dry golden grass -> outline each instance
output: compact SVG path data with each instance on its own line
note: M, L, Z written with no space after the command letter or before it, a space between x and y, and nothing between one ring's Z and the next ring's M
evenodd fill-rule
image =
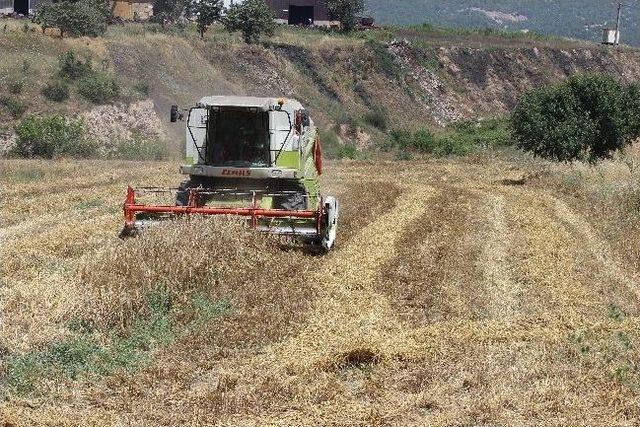
M628 182L623 163L614 162L597 171L585 167L579 187L565 184L572 169L520 161L478 157L466 160L395 163L341 163L332 165L323 183L327 192L338 195L343 207L339 246L329 256L317 257L279 249L270 239L247 233L234 224L206 220L160 226L139 240L120 242L116 240L124 183L168 185L179 181L172 165L148 163L134 169L126 162L3 162L3 228L2 347L6 358L35 351L44 344L74 337L67 322L75 316L97 324L102 341L110 341L108 331L128 336L136 320L148 316L145 297L159 285L173 296L176 306L189 306L190 296L201 295L212 301L229 301L230 313L203 323L192 323L188 313L177 311L177 321L188 326L170 342L149 350L149 362L135 370L115 370L105 375L54 376L46 380L39 394L9 394L0 407L0 419L9 425L334 425L636 425L640 415L640 330L637 252L624 251L638 236L621 236L597 209L608 206L610 216L634 211L613 207L627 191L620 187L614 193L600 193L600 184ZM623 218L609 219L631 231L637 224ZM98 197L103 203L86 203Z

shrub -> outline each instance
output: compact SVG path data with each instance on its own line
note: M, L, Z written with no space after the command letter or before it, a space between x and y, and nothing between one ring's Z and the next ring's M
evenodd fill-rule
M11 116L15 119L21 118L26 111L28 107L26 103L18 99L6 97L0 97L0 103Z
M149 95L150 90L150 86L148 82L137 82L133 87L133 89L137 91L139 93L146 96Z
M365 10L365 0L326 0L326 4L329 11L330 18L341 22L343 31L350 31L354 29L358 23L359 17Z
M363 118L364 122L382 131L386 131L388 124L388 116L386 111L380 108L377 108L372 111L365 114Z
M56 80L48 83L42 90L42 94L48 99L55 102L61 102L69 98L69 86L65 83L61 81Z
M10 81L7 86L8 89L10 93L17 95L21 93L24 87L24 81L19 79L15 79L17 80Z
M358 151L358 150L355 144L351 143L344 143L346 144L340 146L338 153L338 157L341 158L355 159L357 157Z
M18 156L30 158L34 157L51 158L58 156L86 157L96 155L97 147L85 138L85 129L83 120L69 120L62 116L56 115L41 117L30 115L22 120L16 128L17 140L12 152Z
M272 36L275 30L275 24L274 22L275 16L271 8L266 4L264 0L247 0L243 2L234 4L227 10L223 23L226 29L230 32L241 31L243 39L246 43L254 43L258 41L262 35Z
M387 77L396 79L399 78L398 66L396 65L394 56L389 51L386 45L376 40L370 39L364 45L371 50L379 68Z
M437 156L462 156L468 154L473 151L476 147L467 143L463 140L455 137L455 135L448 135L444 137L434 139L433 144L428 152Z
M512 131L508 120L495 118L493 119L486 119L479 121L465 121L453 123L447 127L445 134L453 136L467 145L482 148L493 148L503 146L507 146L512 144Z
M390 133L391 143L390 145L399 147L401 150L408 149L415 149L426 152L431 152L434 144L434 137L428 130L424 129L413 133L403 130L394 129Z
M79 59L73 51L68 51L58 57L59 67L58 75L63 78L72 80L76 80L86 76L92 73L92 67L90 59L83 60Z
M318 129L319 135L322 142L322 147L323 155L329 158L338 158L341 145L338 136L335 132L330 130L328 131Z
M394 129L389 132L389 136L390 134L389 143L385 145L390 148L394 147L398 147L402 149L410 147L411 145L412 134L408 131L399 129Z
M94 72L77 81L77 89L79 94L86 99L96 104L102 104L112 102L118 99L120 95L120 86L113 76L99 72Z
M548 88L534 90L526 94L514 112L511 120L518 146L534 155L568 162L578 160L596 161L600 159L610 157L613 152L624 147L640 136L640 130L636 120L640 115L640 103L637 99L638 91L637 85L624 86L609 76L594 74L572 77L566 83Z
M108 23L111 18L111 10L109 6L109 2L105 0L80 0L76 1L64 0L53 3L51 2L42 2L37 6L34 20L43 27L43 31L47 28L59 28L62 37L66 34L73 36L82 36L97 37L102 35L106 32Z
M432 152L435 146L435 140L433 134L425 129L423 129L416 132L412 137L410 141L410 147L429 153Z
M432 134L429 130L423 129L413 133L403 130L394 129L390 133L390 138L385 146L389 148L396 147L403 151L413 149L421 152L438 156L464 155L479 149L492 148L511 144L511 133L508 120L500 119L489 119L477 122L473 121L459 122L451 124L442 131L436 134Z

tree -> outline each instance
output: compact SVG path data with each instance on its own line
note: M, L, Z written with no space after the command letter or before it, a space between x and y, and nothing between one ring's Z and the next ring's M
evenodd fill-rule
M106 32L108 24L111 18L111 12L107 0L83 0L75 1L67 0L54 3L50 2L42 2L37 7L35 15L35 22L41 25L44 31L48 28L59 28L62 37L66 34L73 36L82 36L97 37L102 35Z
M206 31L209 26L220 19L223 5L221 0L192 0L189 6L188 11L189 15L194 16L196 21L199 34L203 38Z
M365 0L326 0L326 4L328 9L330 18L338 21L341 23L343 31L349 32L353 30L358 23L358 15L362 14L365 10Z
M153 11L153 16L152 21L160 23L163 27L168 23L172 23L178 20L186 11L190 3L188 0L154 0Z
M609 76L598 74L571 77L566 83L547 88L534 90L526 94L512 116L511 121L515 136L519 147L538 156L569 162L579 160L594 162L600 159L610 157L613 152L627 146L634 140L640 137L640 127L636 121L640 116L640 102L637 97L640 93L640 88L634 84L625 86Z
M229 32L241 31L245 43L253 43L258 41L262 35L272 36L275 30L274 13L264 0L246 0L245 2L232 5L227 11L223 21L226 28Z

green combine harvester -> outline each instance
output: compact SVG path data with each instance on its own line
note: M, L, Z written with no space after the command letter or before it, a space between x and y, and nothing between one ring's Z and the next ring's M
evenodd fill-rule
M318 177L322 172L321 144L317 130L304 107L295 100L285 99L225 96L213 96L201 99L188 113L186 120L186 164L180 167L181 173L190 177L176 189L129 187L124 208L125 224L120 236L133 236L152 223L185 215L223 215L244 217L251 229L286 236L292 240L330 251L335 243L339 207L335 197L320 195ZM154 194L174 192L175 204L152 204L140 203L135 199L142 194ZM177 106L171 106L171 122L184 119Z

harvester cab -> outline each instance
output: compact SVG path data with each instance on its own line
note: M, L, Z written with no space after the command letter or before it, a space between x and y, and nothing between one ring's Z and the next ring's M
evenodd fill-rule
M171 107L171 122L186 120L186 163L180 167L180 172L188 177L177 189L145 188L129 188L124 208L126 222L121 236L134 235L153 222L181 215L230 215L244 217L250 227L260 231L288 236L294 240L328 250L334 246L338 217L338 202L334 197L320 195L318 177L322 172L321 142L316 128L308 113L298 101L287 99L223 96L203 97L184 117L176 105ZM136 195L170 192L175 194L174 205L138 203Z

